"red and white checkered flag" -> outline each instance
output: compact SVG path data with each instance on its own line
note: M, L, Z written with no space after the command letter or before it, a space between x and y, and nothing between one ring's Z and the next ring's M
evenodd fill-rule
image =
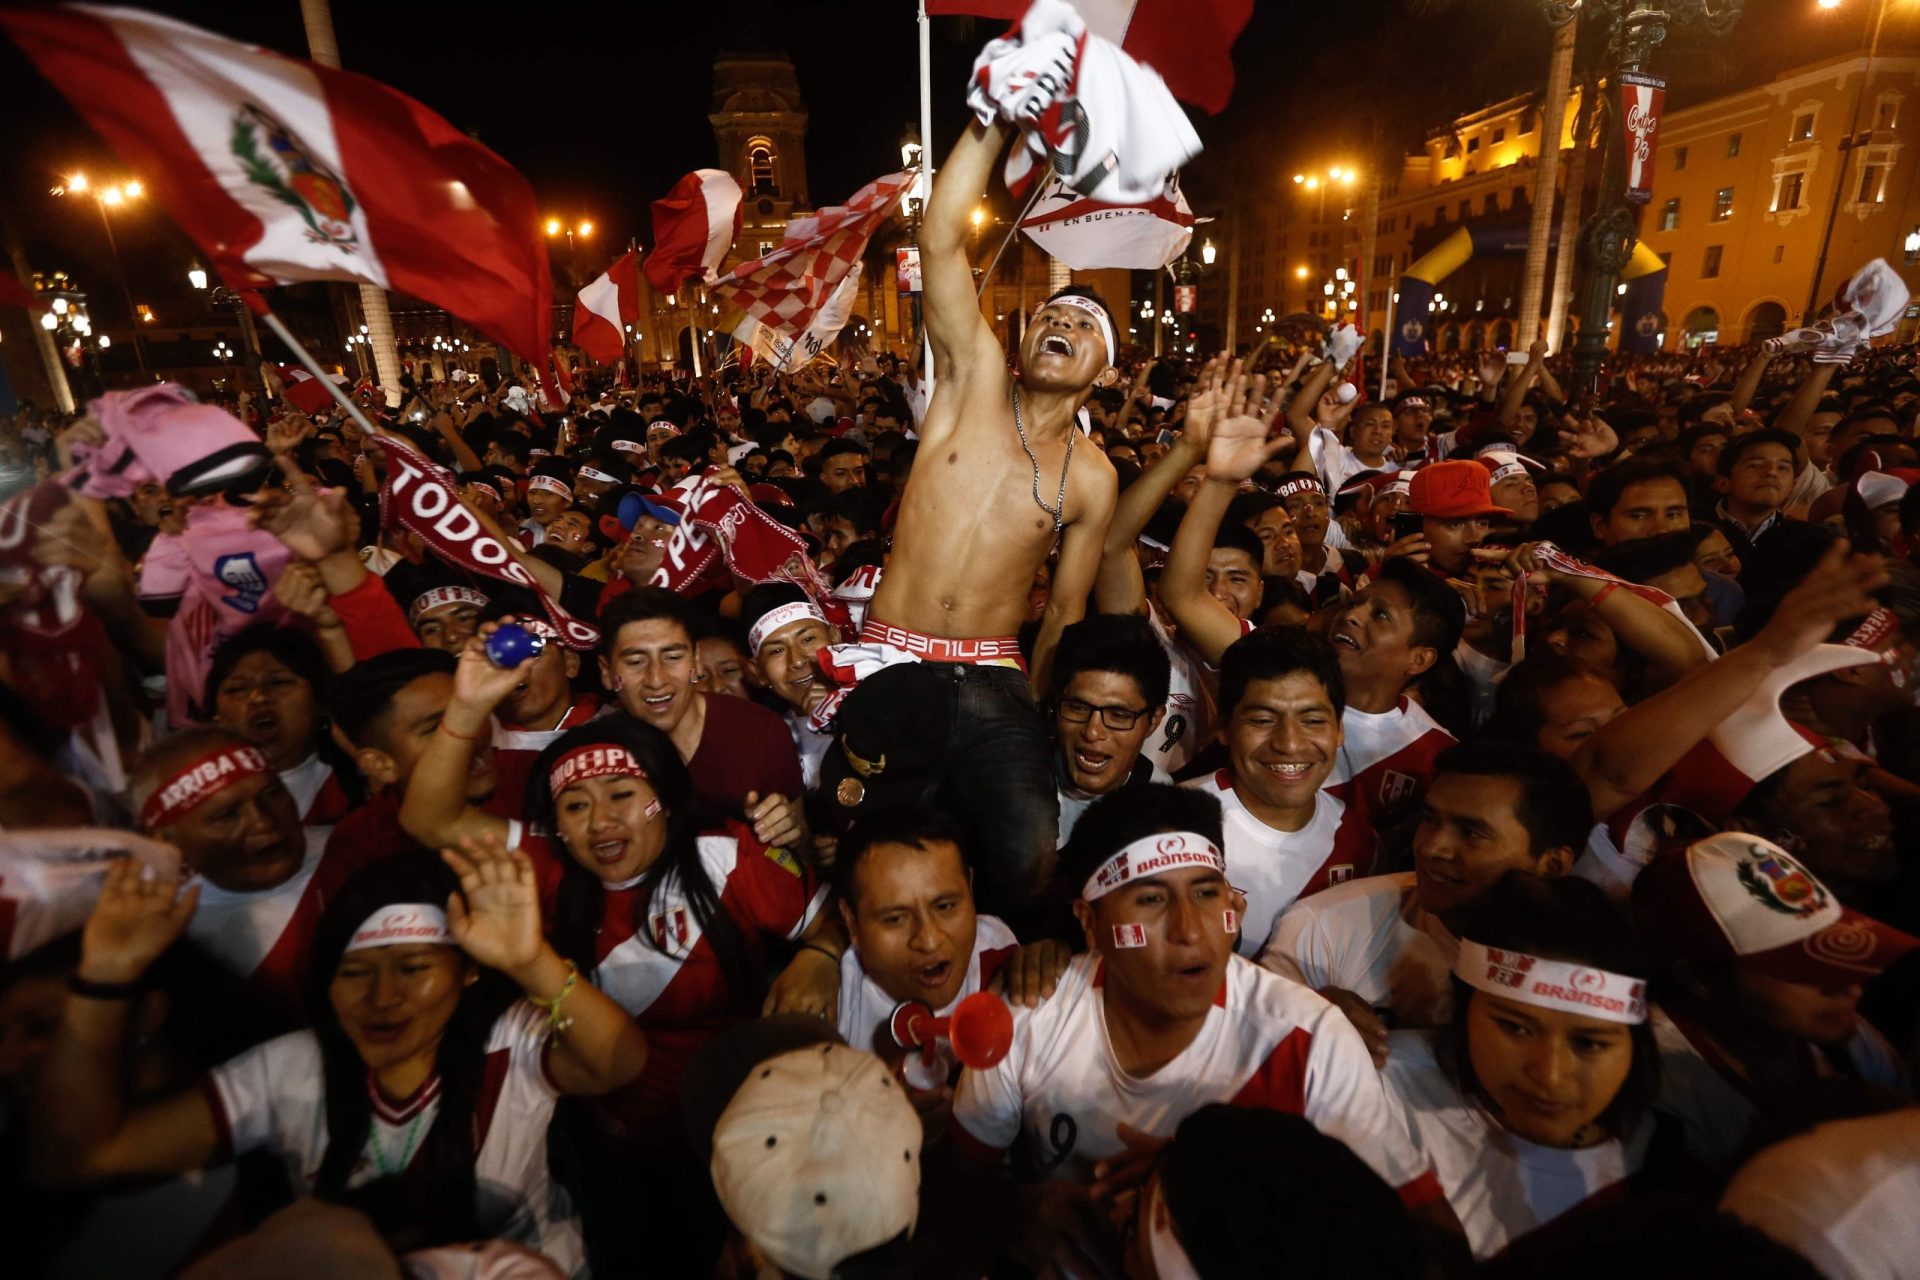
M709 287L711 294L732 300L752 318L790 338L806 331L851 268L859 262L871 235L905 195L913 176L901 171L875 180L856 193L846 205L824 208L814 215L790 221L781 245L762 258L741 264Z

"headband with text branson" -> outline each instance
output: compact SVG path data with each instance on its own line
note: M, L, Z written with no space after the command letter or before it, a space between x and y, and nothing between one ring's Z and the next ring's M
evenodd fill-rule
M376 909L355 930L345 950L349 952L393 945L451 945L455 940L448 928L444 910L437 905L424 903L392 903Z
M1125 846L1099 867L1086 881L1081 891L1081 898L1090 904L1131 882L1185 868L1203 868L1225 873L1225 861L1221 851L1203 836L1188 831L1148 835Z
M1106 364L1111 365L1117 360L1117 351L1112 324L1103 308L1093 300L1077 295L1067 294L1046 300L1037 307L1032 315L1036 319L1047 306L1064 305L1084 310L1093 316L1098 325L1106 347Z
M1592 967L1487 946L1463 939L1453 971L1463 982L1477 990L1535 1006L1630 1025L1644 1024L1648 1016L1645 980Z
M565 647L583 651L597 647L601 635L597 628L570 615L509 552L457 498L454 477L403 442L385 434L378 439L387 454L387 473L380 492L383 527L399 526L420 536L434 554L461 569L523 587L536 594Z
M157 785L142 807L139 820L142 827L151 832L174 824L235 783L271 772L264 756L252 746L234 745L217 748L172 773Z

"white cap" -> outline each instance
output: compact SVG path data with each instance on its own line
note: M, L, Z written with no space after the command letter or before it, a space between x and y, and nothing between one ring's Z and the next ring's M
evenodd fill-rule
M842 1261L892 1240L915 1226L919 1201L922 1126L902 1087L877 1057L836 1043L813 1046L774 1057L759 1065L737 1091L714 1128L711 1173L717 1194L732 1223L780 1269L806 1280L828 1280Z

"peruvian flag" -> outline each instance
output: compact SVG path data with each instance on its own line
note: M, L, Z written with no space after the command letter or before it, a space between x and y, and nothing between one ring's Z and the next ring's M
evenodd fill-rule
M120 7L69 6L0 12L0 23L44 75L147 184L231 286L248 289L302 281L356 281L409 294L458 316L523 357L539 362L549 348L552 284L537 206L527 182L499 157L420 104L375 81L243 44L168 18Z
M313 377L305 368L291 365L276 365L282 384L282 396L287 403L310 417L332 404L333 397L323 382ZM349 386L346 377L336 375L333 380L343 388Z
M1159 73L1174 96L1216 114L1226 106L1235 84L1231 48L1253 13L1253 0L1067 0L1086 23L1091 34L1105 39ZM1029 0L924 0L928 15L971 15L1016 22L1027 12Z
M574 312L573 342L598 364L609 365L616 363L625 351L627 326L635 322L639 314L638 253L631 250L610 265L605 272L579 291Z
M742 217L742 192L737 181L723 170L699 169L681 178L664 198L653 203L652 212L656 244L644 268L649 281L658 292L673 293L692 276L710 283L739 231Z

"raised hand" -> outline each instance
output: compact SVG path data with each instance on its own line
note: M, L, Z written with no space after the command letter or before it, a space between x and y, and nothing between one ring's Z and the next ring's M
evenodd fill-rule
M512 669L497 667L485 652L485 640L501 625L495 621L483 624L462 650L457 662L450 704L472 712L489 713L529 678L535 658L528 658Z
M1589 460L1605 456L1620 447L1618 437L1605 421L1589 412L1581 419L1570 418L1571 429L1559 429L1558 434L1566 453L1572 457Z
M85 980L103 983L135 982L161 954L180 937L198 904L199 888L197 883L181 892L180 868L149 865L132 858L116 859L107 872L100 895L83 930L79 975Z
M343 624L330 602L331 598L319 569L311 563L297 561L288 564L275 581L272 588L274 597L291 612L306 618L322 629L338 628Z
M1208 479L1225 483L1237 483L1248 479L1292 441L1284 435L1279 440L1268 440L1268 425L1256 410L1264 389L1264 379L1256 376L1250 382L1236 360L1224 388L1224 399L1212 428L1206 458Z
M253 510L252 523L281 541L298 559L315 562L335 553L350 549L357 532L358 519L342 490L319 489L283 454L280 461L289 483L289 493L264 499Z
M546 946L542 932L538 896L532 862L522 849L508 850L496 836L483 839L464 838L460 849L442 849L441 858L459 877L460 889L446 903L449 930L460 947L477 962L513 976L525 970L541 957Z
M1195 389L1185 402L1186 411L1182 427L1182 436L1193 447L1204 449L1208 445L1213 424L1225 405L1225 386L1229 361L1223 354L1210 359L1203 368Z

